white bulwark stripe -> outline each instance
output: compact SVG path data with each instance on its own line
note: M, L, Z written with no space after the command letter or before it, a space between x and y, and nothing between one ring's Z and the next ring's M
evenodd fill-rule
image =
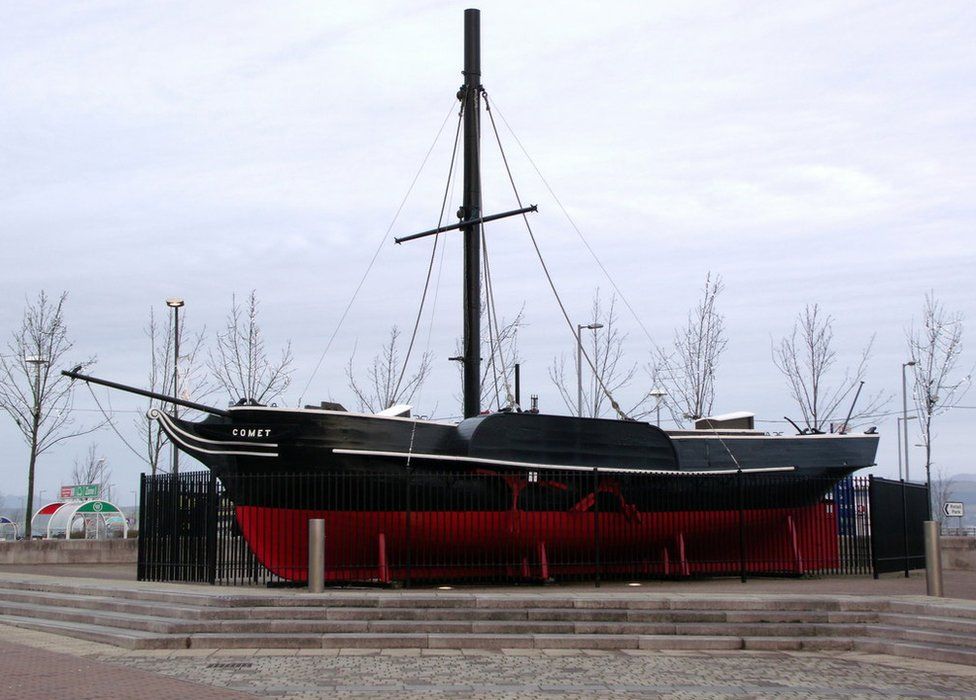
M265 447L276 449L279 445L268 443L250 443L234 441L216 441L197 437L184 431L175 424L170 416L154 408L149 415L158 421L166 434L186 451L206 454L236 456L278 457L278 452L259 452L235 449L210 449L191 444L196 441L212 445L216 448L224 445L231 446Z
M739 473L769 473L795 471L796 466L757 468L737 470L733 469L694 471L668 470L570 465L558 465L460 456L419 453L361 450L334 448L333 454L355 455L460 462L539 469L566 471L582 471L591 472L595 469L600 472L666 475L708 476L715 475L727 475Z

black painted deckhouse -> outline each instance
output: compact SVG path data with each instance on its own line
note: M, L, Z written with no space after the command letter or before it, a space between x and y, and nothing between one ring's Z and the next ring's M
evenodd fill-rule
M376 414L353 413L338 406L290 408L245 404L219 409L66 371L72 378L165 400L204 414L204 420L190 421L154 409L150 415L181 450L203 463L219 478L235 505L237 522L260 562L273 571L298 571L292 578L305 578L301 568L281 557L302 556L308 518L324 518L332 564L358 541L381 536L394 551L410 526L402 499L391 496L405 480L424 485L425 501L412 506L428 515L424 531L414 531L410 537L428 537L448 547L459 530L479 530L476 542L495 543L517 537L570 551L592 546L575 524L601 501L603 547L612 550L617 536L629 546L653 547L697 527L699 535L729 527L732 514L708 495L712 489L684 493L681 499L662 497L694 489L704 474L719 479L732 474L765 474L763 493L743 492L738 506L771 514L776 507L808 509L795 525L802 540L804 522L830 517L823 502L825 480L837 480L874 463L879 435L850 433L773 435L754 429L750 417L700 422L696 429L666 431L655 425L628 419L611 399L619 418L598 419L524 412L513 401L502 411L483 415L481 408L482 227L489 221L536 211L518 200L514 211L485 214L481 207L480 143L482 107L487 105L480 65L480 12L468 9L464 16L464 83L458 92L463 149L463 199L458 223L398 239L397 243L459 231L464 243L463 421L437 421L412 416L408 406L395 406ZM361 480L372 488L324 494L311 490L238 489L242 475L333 474ZM295 537L296 547L271 546L271 540ZM444 475L477 474L483 477L462 483ZM626 534L614 526L615 519L627 520ZM676 501L695 516L673 511ZM266 532L268 522L276 522L276 533ZM484 544L486 558L493 544Z

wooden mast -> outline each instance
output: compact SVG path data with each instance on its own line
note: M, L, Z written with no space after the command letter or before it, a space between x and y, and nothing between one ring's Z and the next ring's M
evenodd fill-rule
M474 222L463 227L464 292L463 383L463 406L464 418L479 415L481 388L480 378L481 284L481 225L478 221L482 212L480 166L480 103L481 81L480 52L480 10L466 9L464 15L464 83L458 95L463 102L463 204L458 216L461 220Z

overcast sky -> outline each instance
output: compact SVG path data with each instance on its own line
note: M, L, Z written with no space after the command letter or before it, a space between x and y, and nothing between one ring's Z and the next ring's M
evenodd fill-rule
M665 343L694 303L707 270L721 274L729 343L718 373L715 411L752 410L769 430L783 430L782 415L798 415L769 352L805 304L818 303L834 317L840 371L876 335L866 390L891 392L890 412L900 407L900 364L906 360L905 332L930 289L952 310L974 319L976 152L976 6L971 2L845 2L699 3L487 2L482 6L483 81L491 97L657 343ZM234 295L256 288L269 347L292 341L296 372L286 403L310 402L331 398L353 405L342 371L354 349L364 365L395 323L409 327L416 311L431 240L400 246L387 241L344 327L313 379L312 371L444 119L453 109L460 79L463 5L451 2L235 2L0 3L0 229L4 238L0 335L17 328L26 297L68 290L67 320L78 358L97 355L96 375L144 386L148 360L145 326L150 308L165 317L167 296L185 297L187 323L214 335ZM512 316L524 302L523 394L539 393L543 410L565 410L546 374L554 356L574 350L522 228L512 221L488 230L499 313ZM503 133L523 198L541 206L532 223L574 320L585 324L593 290L611 287L508 132ZM416 404L424 413L455 414L458 377L449 357L460 332L459 242L449 235L429 343L436 371ZM435 226L452 137L449 123L392 231L400 235ZM949 472L976 472L970 447L976 393L938 420L934 459ZM143 464L108 430L91 437L108 461L122 503L129 504ZM27 450L10 420L0 420L0 492L25 493ZM36 489L51 497L90 442L84 437L42 456ZM485 142L485 210L515 208L494 151ZM630 362L646 364L650 342L626 308L620 318ZM896 475L895 419L882 417L878 475ZM111 399L118 427L132 440L140 403L118 395ZM82 390L75 403L78 423L98 420L90 394ZM919 476L923 452L913 447L913 476ZM970 341L961 365L976 363Z

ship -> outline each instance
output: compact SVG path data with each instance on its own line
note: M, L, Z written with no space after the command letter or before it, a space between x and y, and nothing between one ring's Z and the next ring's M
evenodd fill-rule
M723 549L726 535L747 520L758 534L787 518L793 536L816 548L831 516L822 500L833 484L874 462L879 438L876 432L771 434L756 429L748 414L701 420L693 430L665 430L646 421L546 414L512 405L489 414L481 406L482 227L489 221L536 212L534 205L492 215L482 212L480 158L482 94L480 12L470 9L464 12L464 82L458 93L463 123L463 200L457 223L397 239L397 243L459 230L464 239L463 420L434 420L413 415L410 406L393 406L374 414L349 411L334 403L292 408L242 402L227 408L214 407L74 372L64 372L71 378L160 400L174 406L173 414L156 408L149 415L178 449L205 465L218 479L234 504L236 523L259 561L277 576L302 581L307 575L307 522L324 518L328 543L327 574L356 568L363 542L382 542L379 569L391 577L387 561L403 561L402 552L419 540L448 559L482 562L477 566L428 566L426 578L478 576L494 557L510 559L513 552L530 552L536 561L574 561L576 574L601 564L587 561L593 546L592 528L582 526L599 513L603 552L656 551L666 561L692 537ZM295 475L317 477L334 488L273 488L275 478L294 484ZM177 416L177 405L205 414L201 421ZM762 480L762 486L741 488L743 477ZM259 474L266 486L255 489L250 481ZM414 563L413 576L423 577L422 567ZM728 493L738 483L733 505Z

